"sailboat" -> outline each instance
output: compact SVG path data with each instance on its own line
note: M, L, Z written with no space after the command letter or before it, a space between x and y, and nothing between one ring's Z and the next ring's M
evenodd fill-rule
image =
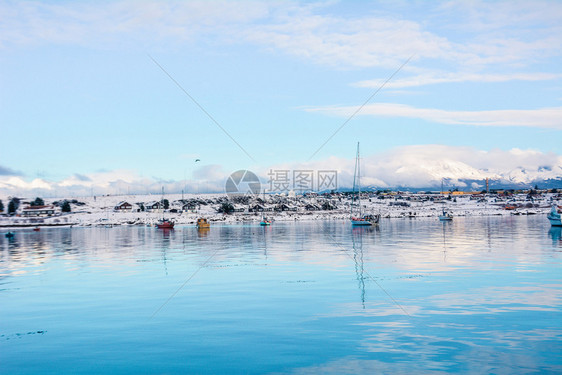
M449 212L445 210L444 204L443 202L442 214L438 216L440 221L452 221L453 217L453 215ZM441 187L441 193L443 193L443 180L442 178Z
M164 218L164 209L163 205L164 197L164 189L162 186L162 198L160 204L161 202L162 208L162 217L156 224L157 228L162 229L173 229L174 227L174 222L170 220Z
M354 216L353 210L354 202L354 195L352 196L352 200L350 208L350 218L352 226L369 226L374 224L378 224L380 219L380 215L372 215L368 214L364 215L362 213L362 209L360 197L361 197L360 182L360 158L359 143L358 141L354 175L353 194L357 186L357 204L359 208L358 215Z
M260 226L268 226L272 224L272 219L267 218L264 214L260 222ZM263 197L264 205L267 200L266 199L266 193L264 188L263 193Z

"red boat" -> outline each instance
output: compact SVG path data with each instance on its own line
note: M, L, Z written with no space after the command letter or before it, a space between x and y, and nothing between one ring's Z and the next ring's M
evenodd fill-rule
M173 229L174 227L174 222L171 221L166 219L161 219L163 220L158 221L156 225L158 229Z
M174 227L174 222L164 218L164 207L162 207L162 219L161 219L156 223L156 227L160 229L173 229ZM164 202L164 187L162 187L162 198L160 202L161 206Z

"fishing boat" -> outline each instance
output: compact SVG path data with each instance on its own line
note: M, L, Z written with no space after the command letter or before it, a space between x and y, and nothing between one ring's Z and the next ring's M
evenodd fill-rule
M263 226L267 226L271 225L272 221L272 220L265 217L264 216L260 222L260 225Z
M198 218L197 220L196 227L199 229L203 229L210 228L210 224L206 218Z
M556 205L552 205L551 210L547 216L548 220L550 221L551 225L557 227L562 226L561 215L562 211L562 207Z
M352 201L350 207L350 218L352 226L368 226L376 224L380 221L380 215L366 214L364 215L362 212L361 200L360 179L360 158L359 143L358 141L354 176L353 193L355 193L357 186L357 198L358 214L354 216L353 210L355 199L355 194L352 195Z

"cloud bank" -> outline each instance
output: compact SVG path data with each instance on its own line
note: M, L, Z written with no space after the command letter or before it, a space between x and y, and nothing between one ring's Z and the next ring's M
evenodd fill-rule
M0 2L0 47L38 45L47 43L119 49L124 48L163 48L208 40L222 44L242 43L255 45L268 50L274 50L319 64L342 67L378 67L395 68L413 54L416 60L441 60L461 67L472 66L491 66L501 63L521 66L535 63L543 57L560 55L562 48L562 28L559 21L562 17L562 4L557 2L444 2L409 4L409 12L398 4L392 7L382 1L360 16L346 17L337 11L338 2L331 1L310 3L305 2L213 1L125 1L114 2L65 2L47 3L32 1ZM448 38L443 36L443 27L458 31ZM417 14L423 21L413 20L409 13Z
M512 149L507 151L497 149L487 151L475 149L471 147L457 147L441 145L419 145L398 147L387 152L368 155L362 159L362 185L379 188L398 187L439 187L442 179L446 179L448 185L471 190L482 188L486 178L505 183L531 184L537 181L562 178L562 156L552 153L545 153L533 150ZM6 197L15 195L24 197L45 196L51 197L100 195L105 194L131 194L135 193L159 195L163 186L168 193L192 192L224 192L224 184L230 173L235 171L227 171L219 165L204 165L194 172L192 179L163 181L155 178L143 177L137 172L126 170L119 170L95 173L84 175L75 174L60 181L49 181L42 179L27 180L19 176L0 176L0 196ZM268 175L271 171L280 170L296 171L301 170L337 170L338 188L351 188L353 181L354 159L330 157L324 160L304 163L280 164L252 171L261 177L264 187L268 186ZM467 186L464 180L476 180L474 184Z
M528 82L554 80L562 78L562 74L542 73L523 73L501 74L454 73L435 72L399 79L395 79L385 84L385 88L405 88L418 87L428 85L450 83L481 82L479 83L496 83L512 81L530 81ZM361 81L351 85L355 87L372 88L379 88L385 81L381 79Z
M430 108L418 108L403 104L387 103L366 104L357 114L381 117L397 117L412 118L449 125L460 125L506 127L510 126L519 127L532 127L562 130L562 107L530 109L489 110L483 111L455 111ZM327 107L304 108L304 111L320 113L348 118L359 107L345 106L325 106Z

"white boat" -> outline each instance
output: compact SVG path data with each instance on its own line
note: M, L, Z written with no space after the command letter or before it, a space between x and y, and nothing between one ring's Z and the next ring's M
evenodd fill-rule
M553 205L547 217L550 222L552 226L562 226L561 216L562 210L561 212L561 207L556 205Z
M354 215L353 210L355 198L352 194L352 201L350 207L350 218L352 226L370 226L374 224L378 224L380 220L380 214L375 215L371 214L367 214L363 215L362 210L360 198L361 194L360 185L360 164L359 141L357 147L356 163L355 164L354 179L353 192L354 194L357 186L357 195L358 215Z
M450 213L444 210L443 210L441 215L439 215L439 220L442 221L451 221L453 219L453 215Z
M442 214L438 216L439 220L442 221L452 221L453 219L453 215L449 212L445 210L444 205L445 203L443 199L443 205ZM443 180L442 178L441 189L441 194L443 194Z

